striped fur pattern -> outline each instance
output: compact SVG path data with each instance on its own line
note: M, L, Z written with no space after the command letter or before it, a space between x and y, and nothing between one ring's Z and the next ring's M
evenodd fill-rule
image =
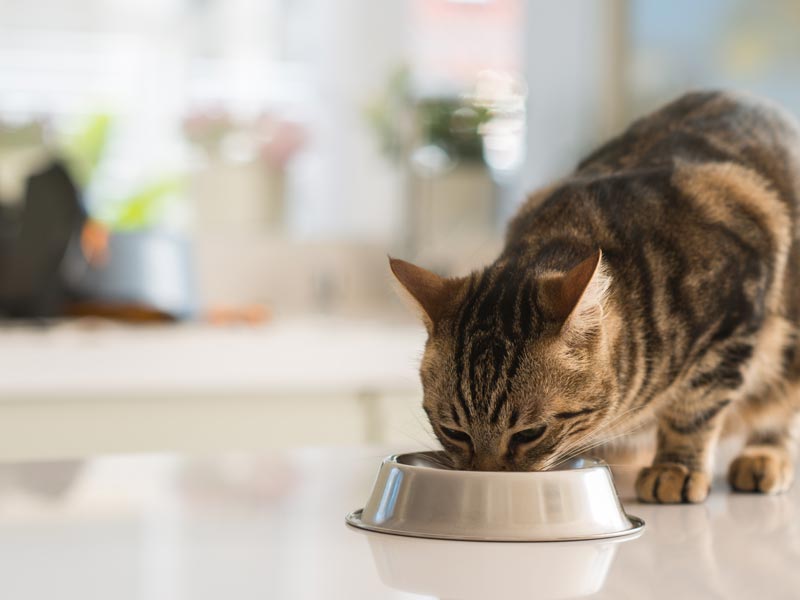
M653 426L657 448L653 464L640 473L636 486L640 500L652 502L702 502L708 493L713 450L721 433L744 429L748 442L741 455L730 465L729 480L735 490L777 493L791 485L795 417L800 407L800 215L800 129L793 119L765 101L733 93L709 92L688 94L639 121L584 160L572 175L533 195L509 224L505 249L494 263L465 277L445 279L395 258L390 263L397 280L419 307L429 333L421 368L425 409L436 434L457 469L528 470L552 468L571 457L645 426Z

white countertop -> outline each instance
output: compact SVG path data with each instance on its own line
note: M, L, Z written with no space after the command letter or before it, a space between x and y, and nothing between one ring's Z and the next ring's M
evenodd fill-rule
M13 464L0 465L0 580L4 596L18 600L70 599L81 600L329 599L424 598L550 598L590 596L605 599L681 598L788 599L800 595L800 485L787 495L772 497L730 493L719 481L706 504L695 506L648 506L626 501L626 509L648 523L641 537L629 540L541 544L450 542L370 534L346 527L343 514L364 502L384 449L366 447L354 449L305 449L275 454L196 458L173 455L99 458L85 463ZM628 496L627 472L616 481L623 498Z
M426 335L421 325L325 317L276 318L274 322L259 326L214 326L198 323L155 326L126 326L104 321L83 320L45 325L7 324L0 328L0 459L18 460L133 452L186 451L195 453L234 448L250 451L289 446L352 444L429 439L422 414L418 366Z
M56 400L123 395L184 397L202 395L318 395L352 394L364 391L416 392L420 389L417 371L426 336L421 325L394 325L390 323L310 317L278 320L261 326L214 326L202 324L155 326L126 326L100 321L65 322L51 326L4 326L0 331L0 401L51 398Z

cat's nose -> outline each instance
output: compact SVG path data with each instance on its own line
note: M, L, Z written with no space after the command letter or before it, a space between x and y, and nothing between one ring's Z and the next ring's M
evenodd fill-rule
M487 456L475 456L472 464L473 470L482 471L505 471L509 470L508 465L503 461L491 455Z

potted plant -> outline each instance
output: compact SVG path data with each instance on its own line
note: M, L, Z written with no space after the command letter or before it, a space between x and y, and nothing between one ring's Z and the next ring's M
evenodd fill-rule
M182 197L184 186L183 177L170 175L148 182L128 196L112 201L103 202L99 215L89 218L78 239L70 246L62 266L62 274L72 297L68 310L71 314L89 314L136 319L187 318L196 313L196 298L190 242L184 234L165 226L164 216L170 204ZM73 176L81 187L88 185L101 158L109 132L110 120L102 115L92 119L85 129L64 146L63 152Z

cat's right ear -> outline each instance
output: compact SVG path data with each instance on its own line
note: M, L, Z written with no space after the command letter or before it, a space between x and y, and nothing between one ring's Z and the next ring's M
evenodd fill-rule
M441 277L427 270L405 261L389 257L390 268L401 292L418 310L429 333L433 331L433 325L444 315L456 296L460 280Z
M604 305L611 280L604 267L602 250L598 250L565 273L554 277L549 277L540 281L540 299L550 317L562 322L562 329L581 334L596 330L601 325Z

